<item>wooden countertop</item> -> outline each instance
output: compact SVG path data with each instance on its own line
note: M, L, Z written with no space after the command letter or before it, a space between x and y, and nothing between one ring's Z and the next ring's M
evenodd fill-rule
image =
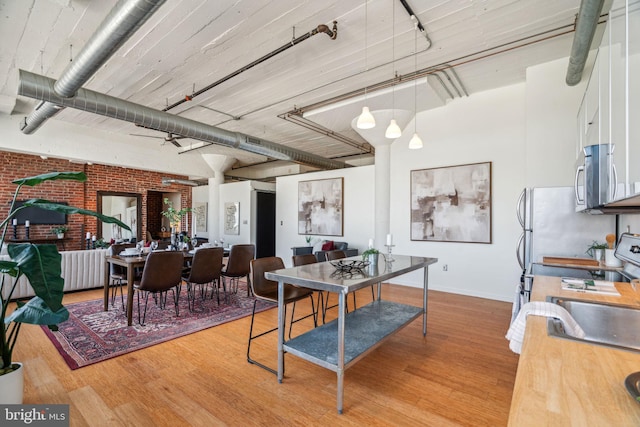
M560 426L564 425L585 426L640 426L640 403L634 401L625 389L624 380L630 374L640 370L640 353L614 349L603 346L593 345L547 336L546 318L538 316L529 316L512 397L509 421L509 426ZM621 297L563 291L561 287L560 278L536 276L531 300L543 301L549 295L640 306L640 288L635 292L629 283L615 283Z

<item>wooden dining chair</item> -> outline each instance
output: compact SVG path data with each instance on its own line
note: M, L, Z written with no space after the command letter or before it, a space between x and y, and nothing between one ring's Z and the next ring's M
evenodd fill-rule
M206 298L208 293L208 286L211 285L211 299L215 291L217 298L218 305L220 304L219 291L220 280L223 263L223 248L219 247L197 249L194 254L190 269L187 275L183 275L182 280L187 284L187 296L190 310L195 309L195 303L197 288L200 287L200 296L203 301ZM225 290L225 298L226 296L226 288Z
M181 284L181 275L184 262L184 255L179 251L165 251L163 252L151 252L147 257L143 270L141 279L134 282L133 290L137 293L138 319L140 325L144 325L147 309L149 295L152 294L156 297L160 308L164 309L166 305L166 297L169 290L173 291L175 309L177 318L179 314L178 304ZM145 300L144 313L141 321L140 293L145 294Z
M255 257L255 245L251 244L238 244L232 246L230 250L227 264L221 273L224 289L229 291L231 293L237 293L239 279L242 277L246 277L247 281L247 296L250 296L251 289L250 284L251 280L250 275L250 263ZM229 287L226 286L225 278L229 278Z
M251 358L250 354L251 342L255 339L277 330L277 326L253 336L253 330L257 301L263 301L277 305L278 303L278 283L265 278L265 272L276 270L284 268L284 264L281 258L277 257L266 257L252 260L250 263L251 283L252 290L255 297L251 320L247 350L247 359L249 363L254 364L264 369L277 375L277 371ZM317 317L313 300L313 290L292 285L284 284L284 319L287 319L286 310L286 305L293 303L292 311L289 329L289 338L291 335L292 324L312 316L314 320L314 327L317 326ZM308 297L311 301L312 313L295 320L295 303Z

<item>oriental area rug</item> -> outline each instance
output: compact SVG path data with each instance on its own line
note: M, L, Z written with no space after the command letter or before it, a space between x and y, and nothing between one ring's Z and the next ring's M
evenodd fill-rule
M103 299L99 299L65 305L70 314L69 319L59 325L59 331L53 332L43 325L43 330L72 370L161 343L251 315L255 297L246 297L246 284L240 282L237 294L229 294L229 301L224 301L222 292L219 306L215 297L203 300L197 297L194 311L189 311L187 303L186 286L182 285L182 290L179 300L179 317L176 316L172 293L168 292L166 309L156 306L152 295L150 295L144 326L138 323L137 312L137 295L134 295L132 326L128 326L119 294L114 307L110 304L109 311L103 311ZM258 300L256 312L263 311L275 306ZM144 309L144 298L141 294L141 308Z

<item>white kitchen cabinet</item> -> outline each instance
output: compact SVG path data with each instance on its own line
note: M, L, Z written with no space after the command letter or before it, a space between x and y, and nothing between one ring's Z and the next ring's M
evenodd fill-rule
M640 0L613 0L609 15L593 68L578 115L577 166L583 160L582 147L598 144L611 144L610 173L611 188L607 196L608 202L613 202L633 196L640 196Z

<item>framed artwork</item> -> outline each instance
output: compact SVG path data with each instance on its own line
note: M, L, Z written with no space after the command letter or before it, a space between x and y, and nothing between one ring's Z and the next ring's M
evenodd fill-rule
M111 224L111 237L115 239L116 240L122 239L122 228L116 224ZM121 214L113 214L115 215L111 215L116 219L121 221Z
M231 235L239 235L239 202L225 202L224 211L224 234Z
M307 181L302 181L298 183L298 233L305 235L343 236L343 177L337 178Z
M411 171L411 240L424 241L491 243L491 162L479 163Z
M193 229L194 234L198 232L207 232L207 202L194 202L193 210L192 214L194 219L193 218L194 224L194 231Z

